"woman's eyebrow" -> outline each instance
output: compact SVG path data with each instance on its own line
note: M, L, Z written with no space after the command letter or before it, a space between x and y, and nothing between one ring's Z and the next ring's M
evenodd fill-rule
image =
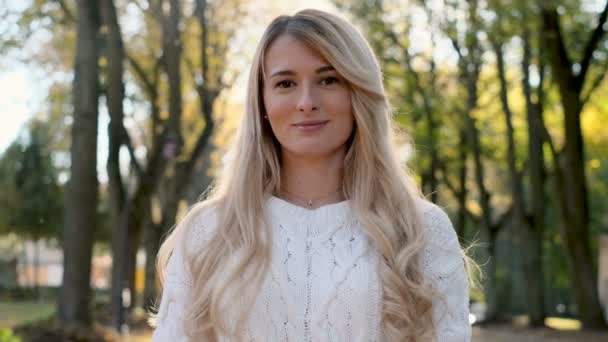
M329 71L335 71L335 68L333 66L329 65L321 67L316 70L316 73L321 73Z
M270 74L272 75L268 78L272 78L276 76L286 76L284 75L292 76L296 74L294 71L290 70L280 70ZM335 69L334 67L330 65L326 65L319 68L315 71L317 74L330 71L334 71Z
M268 78L272 78L276 76L287 75L295 75L295 72L291 70L280 70L275 72Z

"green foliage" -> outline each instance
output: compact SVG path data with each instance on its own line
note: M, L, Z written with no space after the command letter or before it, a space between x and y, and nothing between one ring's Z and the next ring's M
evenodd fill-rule
M6 328L2 328L1 330L0 328L0 342L19 342L23 341L19 337L14 335L11 329Z
M3 233L13 232L23 237L36 240L45 237L57 236L62 223L63 204L62 191L57 180L57 175L51 159L51 152L47 148L49 137L48 126L43 122L35 120L30 123L26 133L9 147L0 160L0 181L5 190L0 207L1 218L0 229Z
M16 175L20 166L21 147L18 143L14 142L5 151L0 160L0 185L3 189L2 194L0 197L0 233L7 234L11 229L13 213L18 209L18 203L17 199L19 195L16 188L15 183Z

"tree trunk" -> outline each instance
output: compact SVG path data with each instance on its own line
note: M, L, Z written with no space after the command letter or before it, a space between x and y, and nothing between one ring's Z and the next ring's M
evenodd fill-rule
M157 295L156 258L156 254L160 247L160 243L162 236L162 230L160 225L150 222L145 231L146 266L145 267L145 283L142 303L144 310L148 311L152 307L157 307Z
M128 221L124 217L125 202L128 201L120 170L119 152L124 141L123 136L124 129L123 122L124 111L123 110L124 90L123 73L124 49L115 7L112 0L102 0L100 5L104 24L107 29L105 49L105 54L108 62L107 67L106 95L110 121L108 126L109 150L107 164L108 179L109 181L110 213L112 225L112 261L111 310L116 330L120 332L124 323L124 318L122 294L125 286L125 257L126 241L128 237L127 225Z
M179 25L181 18L180 1L176 0L169 0L170 5L169 14L163 16L163 51L165 59L165 65L169 86L169 127L172 134L171 138L176 145L175 154L178 154L181 150L182 145L181 128L182 101L181 82L181 62L182 46Z
M528 303L529 325L533 327L542 327L546 318L544 286L543 247L545 224L546 199L545 192L545 164L543 154L542 123L544 91L544 66L541 55L539 66L540 81L538 86L536 104L532 100L532 91L530 83L530 65L532 57L532 50L530 44L530 34L528 28L525 24L522 37L524 49L524 55L522 59L522 72L524 76L522 82L526 104L526 112L528 135L528 150L530 189L530 200L532 211L529 221L527 235L528 246L524 261L524 273L528 282Z
M35 246L34 250L35 254L34 261L34 270L35 284L34 282L35 288L35 296L37 301L39 302L41 301L40 290L40 276L39 278L40 272L40 245L39 247L40 238L35 236L34 240Z
M466 221L466 203L467 193L466 189L467 169L467 143L466 132L462 128L459 132L459 156L458 160L459 164L458 168L459 182L459 192L457 193L458 207L458 212L456 225L457 233L460 238L464 237Z
M529 229L525 235L526 243L522 245L526 250L524 262L524 272L527 285L527 296L529 323L530 327L540 327L544 326L545 315L543 287L544 288L543 278L544 269L542 259L542 248L543 238L537 229Z
M131 295L131 300L126 307L130 312L132 308L134 308L137 302L136 275L137 277L137 255L141 241L141 237L143 226L139 218L132 217L130 224L129 235L127 239L128 246L127 250L128 252L126 261L127 265L126 280L125 287L128 288ZM139 215L145 215L144 211L136 213Z
M555 156L555 171L561 180L556 185L560 207L561 221L560 230L566 246L569 265L574 286L579 315L585 328L596 329L605 329L606 325L598 295L597 282L597 275L592 256L590 244L590 220L588 195L585 172L583 137L581 127L580 117L584 104L581 99L586 75L593 54L605 30L603 29L608 13L608 2L599 18L597 25L588 42L583 59L580 63L580 71L575 75L572 70L573 63L569 58L562 36L558 14L556 9L546 4L542 7L542 18L544 39L548 53L548 59L554 75L553 79L558 88L564 115L564 123L565 139L563 152Z
M484 322L490 323L498 320L500 312L499 304L500 300L499 299L500 295L498 290L496 266L497 266L496 258L495 241L496 237L488 231L489 235L486 238L488 245L487 251L488 255L488 260L484 271L486 274L486 279L483 285L486 301L486 309Z
M504 58L501 44L493 40L493 46L497 59L498 73L501 87L500 94L507 129L508 153L508 161L513 201L513 226L512 232L518 236L527 236L523 240L527 244L523 258L523 268L528 284L526 294L528 298L528 311L531 326L544 326L544 312L542 272L542 228L531 226L536 222L529 220L525 211L526 206L523 191L522 175L517 169L515 154L514 128L512 122L512 114L508 100L508 87L506 76ZM528 121L529 129L529 151L528 158L533 160L533 199L540 202L533 205L536 211L534 217L545 215L543 206L544 196L542 177L537 174L543 172L542 153L542 142L533 122ZM528 116L534 115L530 96L528 67L524 65L524 86L526 95ZM530 57L529 45L525 45L524 63L529 63ZM542 225L542 221L538 222Z
M97 159L98 97L99 52L98 47L99 15L98 0L78 0L78 11L77 45L73 86L74 113L72 131L70 179L67 185L66 207L63 246L63 280L58 303L58 318L65 323L88 325L92 323L90 278L92 257L93 237L97 222L96 213L98 200Z

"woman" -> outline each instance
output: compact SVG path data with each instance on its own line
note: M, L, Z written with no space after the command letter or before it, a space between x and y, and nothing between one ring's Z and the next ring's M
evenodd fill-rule
M401 168L395 153L389 104L383 87L380 67L367 42L353 26L338 17L316 10L305 10L294 15L278 17L269 25L258 46L249 77L246 111L228 162L214 190L206 200L195 205L162 245L158 260L160 274L164 276L164 289L157 317L153 341L470 341L468 317L468 287L463 254L449 219L443 210L424 199L411 174Z

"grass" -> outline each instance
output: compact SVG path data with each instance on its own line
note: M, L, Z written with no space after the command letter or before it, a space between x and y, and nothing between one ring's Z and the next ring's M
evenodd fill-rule
M4 301L0 301L0 328L9 328L24 324L46 319L52 316L55 310L55 302L45 302L29 301L21 302L9 301L11 302Z

